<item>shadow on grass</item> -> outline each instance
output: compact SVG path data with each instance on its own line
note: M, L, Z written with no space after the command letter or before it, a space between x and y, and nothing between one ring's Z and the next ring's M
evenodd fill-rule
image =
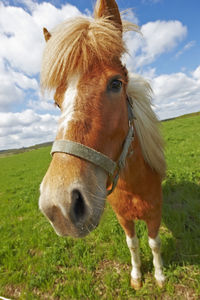
M174 180L170 179L166 181L163 187L164 200L163 207L163 221L174 237L166 235L165 240L165 245L163 248L163 254L165 265L173 264L184 265L191 264L198 265L200 258L200 251L199 253L200 245L200 186L194 183L186 181L182 181L178 183L173 181Z

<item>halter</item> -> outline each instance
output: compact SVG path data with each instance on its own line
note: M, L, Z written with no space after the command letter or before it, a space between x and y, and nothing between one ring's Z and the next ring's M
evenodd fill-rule
M133 120L135 119L133 112L132 102L131 98L127 96L128 118L129 124L129 128L128 133L123 144L123 148L120 156L117 162L114 161L107 156L95 150L80 143L68 140L56 140L53 144L51 151L51 156L56 152L66 153L67 154L73 155L80 158L90 162L100 167L105 170L108 174L111 180L112 185L111 189L107 191L107 195L110 195L114 190L117 184L119 177L120 171L125 167L125 163L129 148L134 138Z

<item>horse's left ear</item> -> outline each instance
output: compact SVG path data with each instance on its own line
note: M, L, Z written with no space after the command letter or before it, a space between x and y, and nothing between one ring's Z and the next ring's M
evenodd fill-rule
M121 30L122 28L122 23L119 11L117 4L115 0L97 0L97 1L94 12L94 16L95 18L99 18L105 16L109 17L109 19L119 26Z
M43 28L43 32L46 43L51 37L51 35L46 28Z

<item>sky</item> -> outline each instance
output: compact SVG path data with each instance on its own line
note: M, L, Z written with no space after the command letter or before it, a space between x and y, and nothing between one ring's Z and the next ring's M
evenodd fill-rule
M53 104L52 95L42 97L40 91L40 69L42 54L45 44L41 28L46 27L50 30L68 18L83 15L91 17L95 0L42 1L36 0L0 0L0 150L25 147L54 140L60 111ZM129 54L124 56L123 60L130 72L138 73L147 79L152 86L154 92L153 101L153 107L159 119L166 119L193 112L200 111L200 36L199 32L200 24L199 14L200 10L200 0L117 0L120 11L128 10L124 17L140 26L142 34L134 33L127 33L124 38L127 44Z

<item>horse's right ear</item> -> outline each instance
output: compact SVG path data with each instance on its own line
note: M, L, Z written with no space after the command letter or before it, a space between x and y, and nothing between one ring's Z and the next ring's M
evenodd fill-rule
M104 16L107 17L116 24L122 29L122 23L119 10L117 4L115 0L97 0L97 1L94 12L94 16L95 18L99 18Z
M51 37L51 35L46 28L43 28L43 32L46 43Z

